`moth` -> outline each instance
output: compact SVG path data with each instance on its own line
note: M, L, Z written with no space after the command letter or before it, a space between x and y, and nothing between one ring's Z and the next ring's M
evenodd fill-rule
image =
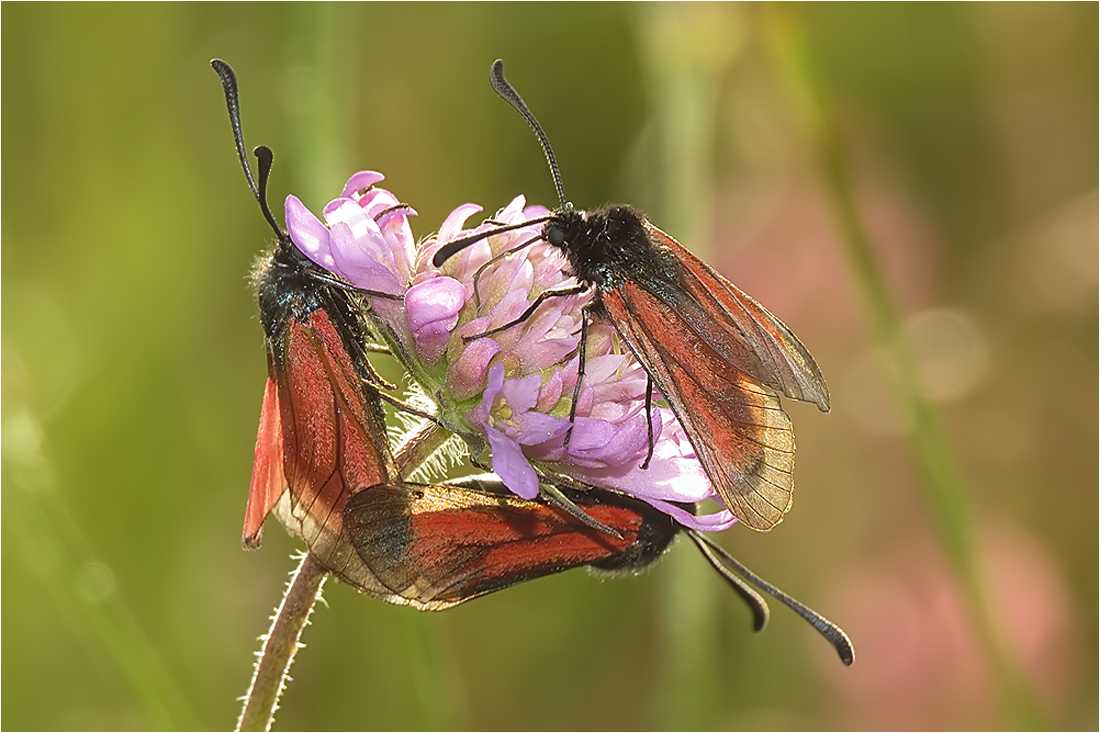
M366 351L372 335L362 301L365 293L343 284L301 252L275 220L265 197L274 154L266 147L256 147L259 183L254 179L244 147L235 74L225 61L213 60L212 65L221 78L240 162L251 190L278 240L273 250L259 259L253 272L265 342L268 369L242 537L245 548L259 547L265 518L273 511L292 534L298 535L323 566L344 581L374 596L388 595L349 543L343 528L343 507L355 490L389 481L395 472L386 434L380 388L388 386L371 365Z
M713 567L750 608L755 631L763 630L769 619L768 605L753 586L787 605L831 642L846 666L854 661L854 650L847 635L833 623L755 574L703 533L683 527L668 515L635 498L589 485L580 490L559 485L558 490L590 517L616 531L616 536L602 531L541 495L529 500L514 495L497 476L489 475L446 485L428 485L404 483L377 485L353 495L344 508L344 527L359 556L397 601L422 610L443 610L472 599L537 578L584 566L602 573L632 575L655 564L679 534L686 534Z
M651 387L662 393L682 426L718 495L742 524L756 530L769 530L779 523L792 505L795 443L791 421L781 405L778 393L829 410L829 393L822 373L808 350L778 318L630 206L614 205L590 211L579 211L566 201L558 167L546 134L518 93L504 78L502 60L493 63L489 78L495 91L524 117L538 137L551 170L561 206L546 217L477 233L450 242L438 250L433 261L437 267L460 250L486 236L542 221L542 240L563 253L580 285L545 292L516 320L475 337L489 336L524 321L548 298L592 291L594 296L583 318L579 348L582 373L588 322L593 318L609 319L622 340L649 375ZM580 377L574 389L574 405L580 393Z

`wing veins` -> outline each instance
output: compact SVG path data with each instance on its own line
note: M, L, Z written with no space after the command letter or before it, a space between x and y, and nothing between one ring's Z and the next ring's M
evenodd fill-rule
M687 435L715 487L734 513L754 529L769 529L780 521L793 500L793 469L793 452L794 438L789 419L774 392L751 383L753 378L720 356L711 346L685 327L685 320L662 301L651 303L652 294L638 285L637 292L628 289L604 294L605 308L618 309L623 316L613 318L620 336L659 385L667 385L673 396L662 390L675 415L685 427ZM702 394L717 404L727 406L712 413L728 430L720 444L722 449L732 450L737 458L732 466L727 466L724 453L709 440L702 438L710 424L698 423L683 398L693 393ZM716 375L722 384L713 386L704 383L682 365L665 343L677 343ZM736 413L769 409L779 424L744 423ZM643 305L654 305L653 317L666 319L650 334L651 319L642 316L639 310ZM774 472L770 478L751 469L749 462L754 460ZM758 395L761 403L755 404L747 395ZM670 341L664 342L657 335L670 334ZM772 465L773 455L783 465ZM775 511L769 517L763 505Z
M742 315L757 337L745 340L749 350L772 375L758 374L752 369L745 370L747 375L769 385L791 398L816 403L824 410L828 410L828 390L819 368L808 350L782 321L665 233L651 226L651 233L659 245L673 254L670 262L677 270L681 284L690 297L683 303L672 303L656 293L649 292L667 305L703 313L705 317L684 323L706 343L712 347L725 343L736 345L737 338L747 336L736 315ZM704 282L703 276L687 265L689 260L710 277ZM703 324L717 324L721 331L703 330ZM704 299L712 305L711 310L703 307ZM723 298L711 286L716 288L727 297ZM727 338L718 338L719 332ZM716 347L719 354L725 350Z

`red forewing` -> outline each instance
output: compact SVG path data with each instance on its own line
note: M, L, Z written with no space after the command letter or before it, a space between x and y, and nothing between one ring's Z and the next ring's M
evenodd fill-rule
M272 510L292 534L299 535L324 568L363 591L388 600L388 595L355 553L343 530L343 507L353 492L365 486L388 482L393 471L385 430L384 414L375 388L368 383L375 377L362 349L366 326L360 309L346 292L308 278L307 263L285 241L258 278L262 320L265 327L269 369L244 532L245 545L256 546L264 517Z
M287 487L283 463L283 435L281 425L281 408L279 402L279 384L273 365L269 362L269 377L266 384L255 450L254 464L243 531L242 542L247 547L253 548L258 547L262 538L263 522Z
M785 324L667 234L646 222L647 232L657 247L673 255L668 261L675 269L682 290L675 302L681 321L691 332L685 335L685 346L695 339L706 344L721 358L751 378L780 392L793 399L815 403L823 411L829 411L829 394L824 378L811 354Z
M793 492L794 437L791 423L775 393L739 369L726 352L722 354L696 333L691 314L669 304L630 280L618 288L603 292L603 304L625 341L665 395L716 490L731 512L751 529L768 530L780 522L791 504Z
M267 186L273 162L272 150L262 145L253 150L258 164L258 177L253 177L242 135L236 76L226 62L216 59L211 63L221 79L239 160L252 193L279 241L274 250L258 262L254 275L267 352L268 374L256 445L254 466L243 532L245 546L259 546L264 519L273 510L291 533L301 536L316 559L326 569L365 592L392 600L350 546L343 528L343 509L352 492L390 479L393 472L380 398L374 386L383 382L368 361L365 349L369 330L361 297L334 281L333 276L308 258L279 226L267 203Z
M501 60L491 66L490 78L493 89L522 115L537 135L551 169L561 206L551 214L528 222L545 221L541 238L564 254L573 276L596 289L594 300L586 312L608 317L675 411L718 494L738 518L752 529L767 530L781 521L792 500L794 440L789 418L782 409L776 392L829 409L829 394L822 374L806 348L782 322L629 206L611 204L591 212L579 211L566 201L557 164L545 133L516 90L505 79ZM432 262L437 265L483 237L513 229L517 225L506 225L452 241L437 251ZM517 320L482 335L487 335L522 322L531 312L527 312ZM574 397L578 395L584 366L582 362Z
M790 422L775 393L746 376L693 335L680 313L632 282L604 295L604 304L623 338L663 392L684 429L714 487L733 514L752 529L765 530L776 525L790 507L793 489L794 438Z
M366 393L351 359L325 310L317 310L306 324L291 323L288 335L284 373L280 376L280 399L283 434L284 469L289 490L289 500L279 513L285 524L295 523L311 552L338 576L346 572L346 565L355 559L343 535L342 512L352 490L388 481L392 472L382 413L377 397Z
M641 502L602 491L585 492L571 497L591 517L619 531L620 539L591 528L575 517L542 501L520 499L499 485L492 491L481 488L403 484L374 486L354 496L345 508L345 529L361 558L387 589L408 604L424 610L440 610L517 583L585 565L609 570L638 569L655 561L671 541L677 529L669 518Z

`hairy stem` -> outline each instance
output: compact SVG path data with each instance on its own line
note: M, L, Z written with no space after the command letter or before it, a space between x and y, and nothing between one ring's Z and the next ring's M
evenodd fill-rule
M306 552L294 573L283 599L273 618L271 629L263 638L263 645L237 726L237 731L266 731L270 729L281 693L298 647L301 634L320 595L326 576L326 571L311 553Z

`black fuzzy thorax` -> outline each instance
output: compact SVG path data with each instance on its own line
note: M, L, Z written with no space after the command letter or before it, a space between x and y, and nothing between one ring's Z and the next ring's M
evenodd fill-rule
M652 236L649 225L642 213L626 205L610 205L588 212L565 208L545 224L544 232L547 240L559 248L566 256L576 277L583 281L593 283L601 290L614 289L631 280L660 295L673 293L680 288L674 256Z
M269 349L277 364L285 365L285 349L289 327L295 322L306 323L316 311L324 309L340 336L344 347L364 381L375 381L365 350L371 332L365 317L362 299L349 291L318 280L315 275L332 278L331 274L314 263L299 250L287 236L283 235L274 251L260 258L253 272L261 320Z

